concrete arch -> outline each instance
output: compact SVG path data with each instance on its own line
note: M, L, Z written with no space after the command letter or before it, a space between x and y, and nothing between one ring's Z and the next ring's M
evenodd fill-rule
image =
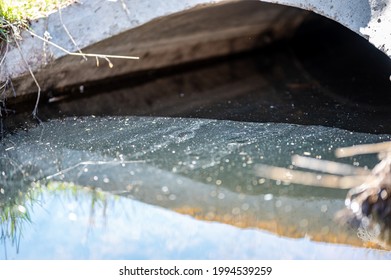
M0 83L12 79L14 87L6 92L6 97L27 95L36 92L36 87L24 59L35 73L43 91L55 88L64 88L69 86L92 82L128 73L158 68L196 60L235 53L264 45L274 40L290 34L306 16L306 10L314 11L340 23L357 33L364 36L378 48L390 56L391 28L390 16L391 6L386 0L329 0L325 1L313 0L269 0L263 1L181 0L164 1L152 0L145 1L133 0L122 1L86 0L82 4L77 3L47 17L32 23L32 30L39 36L50 36L51 41L72 52L76 52L77 48L65 30L64 24L83 52L140 56L141 60L134 62L113 60L114 68L102 67L97 68L94 57L81 64L80 57L73 57L25 32L21 44L22 58L18 49L14 46L9 49L0 72ZM284 5L294 6L301 9L295 9Z

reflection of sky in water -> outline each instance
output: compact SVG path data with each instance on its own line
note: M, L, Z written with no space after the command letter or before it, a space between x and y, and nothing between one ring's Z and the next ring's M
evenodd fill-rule
M342 208L346 192L338 190L274 184L255 175L254 166L260 163L287 167L291 163L291 154L301 154L333 160L333 151L336 147L389 140L391 135L374 135L318 126L302 126L286 124L267 124L195 119L130 117L93 118L51 120L40 126L6 136L0 144L0 184L4 189L0 196L9 210L13 198L17 202L18 192L28 192L31 182L44 178L76 183L77 185L98 187L107 193L121 194L132 198L108 196L109 204L103 216L103 206L95 206L94 225L90 226L91 197L80 192L77 200L66 192L43 191L43 208L36 204L30 212L32 225L24 224L19 255L7 240L7 258L64 258L69 259L114 258L182 258L186 259L209 258L292 258L296 259L347 258L391 258L391 253L328 243L316 243L310 240L281 238L265 231L253 228L265 229L287 236L309 236L317 240L364 246L356 231L348 231L333 222L334 213ZM377 161L376 156L359 156L345 160L347 163L372 167ZM207 221L212 212L214 223L201 221L175 212L190 214ZM226 224L241 225L248 229L241 229Z
M42 206L35 205L31 214L32 224L26 224L22 233L19 252L7 242L7 259L347 259L391 259L391 252L323 243L313 242L307 239L293 239L279 237L261 230L249 229L241 229L228 225L213 222L199 221L189 216L183 215L158 207L125 198L107 195L106 208L101 201L99 205L95 205L93 214L91 214L91 196L87 193L80 192L76 199L64 194L44 191L42 197ZM1 258L5 258L4 249L1 254Z

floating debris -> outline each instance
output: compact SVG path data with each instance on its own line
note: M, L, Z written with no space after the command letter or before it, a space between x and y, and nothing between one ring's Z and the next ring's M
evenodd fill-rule
M284 168L260 164L256 165L255 170L257 176L290 183L330 188L349 189L345 202L346 208L337 213L336 219L341 222L348 222L353 225L358 227L361 238L367 241L373 242L387 249L391 248L391 141L381 143L360 145L336 149L335 154L337 158L348 157L359 155L377 153L380 161L372 170L347 164L296 155L292 156L292 164L291 168ZM293 166L312 170L308 171L293 170ZM314 174L313 170L319 172Z

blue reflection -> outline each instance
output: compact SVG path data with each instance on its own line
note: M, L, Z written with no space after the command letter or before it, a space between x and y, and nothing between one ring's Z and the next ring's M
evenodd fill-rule
M391 252L324 243L313 242L306 238L298 239L284 238L258 229L242 229L232 226L215 222L202 221L161 208L126 198L105 194L103 198L91 208L91 192L81 190L76 196L64 193L53 192L43 189L40 204L34 206L31 212L32 223L27 225L21 238L19 252L7 241L0 258L17 259L391 259Z
M2 258L13 259L310 259L391 259L390 252L349 246L367 246L357 236L358 232L336 224L333 220L335 213L344 207L345 191L278 184L257 176L254 171L255 164L286 166L290 164L292 154L302 154L331 159L334 147L389 140L390 136L358 133L332 128L283 124L269 124L195 119L121 117L52 120L26 132L19 131L4 138L0 147L0 190ZM362 167L375 165L376 157L358 156L348 160ZM351 245L337 245L330 243L318 243L311 240L337 242ZM53 187L51 180L66 182ZM82 186L94 187L95 191L87 190ZM298 237L298 239L284 238L277 236ZM47 185L40 188L38 182Z

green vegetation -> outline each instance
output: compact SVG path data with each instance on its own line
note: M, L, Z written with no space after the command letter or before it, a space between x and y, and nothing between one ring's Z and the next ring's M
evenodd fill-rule
M20 239L25 225L31 223L30 213L32 208L33 204L39 201L39 193L35 190L26 190L24 193L21 189L13 188L5 188L0 185L0 243L5 241L7 239L11 240L12 244L18 248Z
M0 0L0 41L9 41L19 34L19 30L28 27L28 21L42 17L47 15L60 7L67 5L75 1L76 0Z

